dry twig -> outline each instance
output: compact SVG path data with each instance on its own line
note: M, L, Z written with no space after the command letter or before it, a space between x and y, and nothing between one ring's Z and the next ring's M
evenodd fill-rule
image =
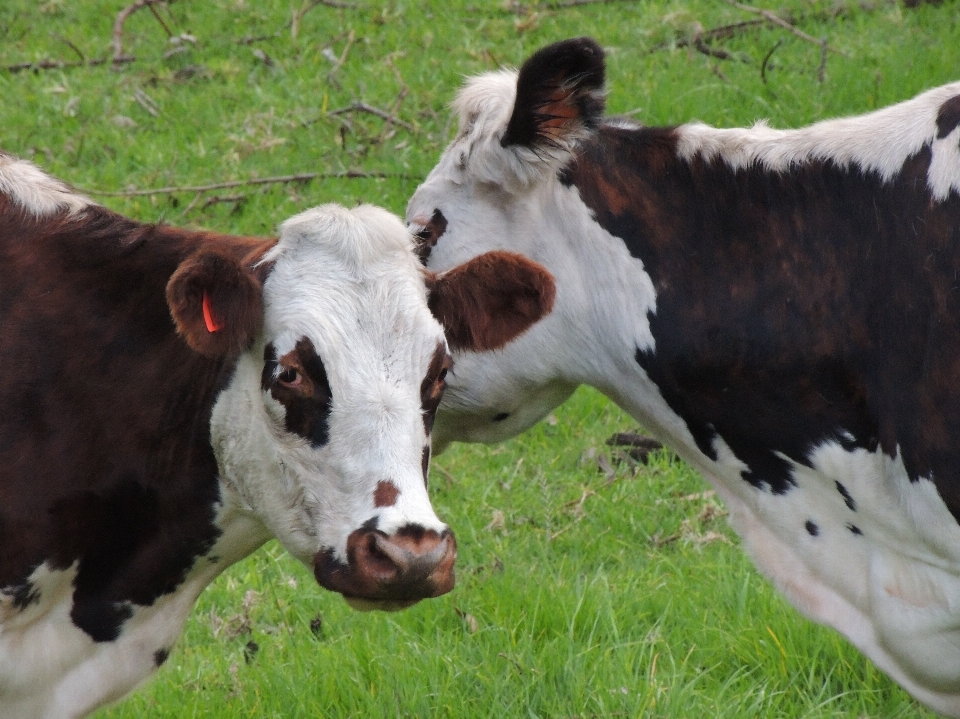
M390 67L401 86L401 89L389 112L391 119L387 120L379 137L378 144L382 144L392 133L391 128L395 123L393 118L397 118L400 107L408 93L408 88L400 72L393 63L393 55L388 55L384 62Z
M783 41L782 39L778 39L777 41L764 57L761 66L761 78L764 84L767 84L766 71L769 61L775 51L782 45Z
M430 466L430 469L439 472L447 481L449 485L457 484L457 478L447 470L434 461Z
M305 0L303 4L299 10L294 10L288 26L291 31L291 35L294 40L297 38L300 24L304 16L311 10L321 5L339 9L361 9L362 6L337 0Z
M69 47L76 53L80 60L80 64L86 64L86 59L84 55L76 45L67 38L57 33L52 33L52 36L65 44Z
M692 44L695 49L706 56L712 57L723 60L735 59L733 55L725 51L713 48L708 45L700 38L696 38Z
M342 88L336 78L336 75L344 64L355 40L355 30L350 30L344 49L340 56L336 61L333 67L328 74L328 81L332 83L339 89Z
M415 128L410 124L396 117L390 113L361 101L357 101L348 106L335 110L329 111L327 115L339 115L352 112L362 112L374 115L390 123L402 127L410 132L415 132Z
M66 69L80 67L89 67L103 65L112 61L109 59L101 58L87 61L77 61L71 62L60 60L47 59L35 62L29 62L17 63L5 66L3 69L11 73L16 73L30 70L34 71L54 69ZM133 62L134 58L128 57L120 60L121 61L111 60L116 64Z
M151 6L166 1L164 0L136 0L135 2L121 10L118 14L115 20L112 39L113 57L114 64L131 61L133 57L125 54L123 50L122 38L124 25L129 16L141 9L145 7L150 7L155 17L158 19L170 36L173 36L169 29L156 12Z
M828 47L827 38L824 38L822 42L821 51L821 59L817 74L818 83L822 85L826 78L826 67Z
M533 5L528 7L518 2L513 3L513 8L515 12L525 12L529 10L535 11L540 10L558 10L571 8L594 4L610 4L616 2L622 2L630 0L556 0L556 1Z
M743 4L734 0L724 0L729 4L743 11L759 15L767 21L784 29L804 40L812 43L820 47L827 47L827 50L846 56L846 54L838 50L826 46L825 42L817 39L804 32L771 11Z
M168 187L149 189L138 189L123 191L106 191L91 189L80 189L84 193L106 197L125 197L188 193L203 193L208 191L246 186L306 182L319 179L399 178L408 179L415 179L402 173L368 172L350 170L342 172L320 172L300 173L291 175L230 181L196 186Z

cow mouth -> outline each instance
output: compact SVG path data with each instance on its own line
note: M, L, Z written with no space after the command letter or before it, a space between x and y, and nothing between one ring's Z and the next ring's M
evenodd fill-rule
M353 609L361 612L378 611L395 612L405 609L418 603L421 599L415 599L395 600L387 599L379 600L344 596L346 603Z
M347 561L340 560L331 548L318 551L314 559L314 575L320 585L327 589L342 594L351 607L363 611L373 609L393 611L407 607L422 599L436 597L451 591L455 585L454 568L456 553L456 539L448 529L439 532L408 524L389 537L379 530L364 528L354 531L347 539Z

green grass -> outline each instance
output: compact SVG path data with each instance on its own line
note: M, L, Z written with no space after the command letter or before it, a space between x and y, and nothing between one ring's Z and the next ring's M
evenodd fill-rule
M581 390L548 422L499 447L456 446L435 460L430 489L438 512L457 532L460 550L457 588L452 594L397 614L355 614L273 544L236 566L203 594L185 633L156 681L100 717L663 717L931 717L835 633L804 621L751 568L713 498L697 475L667 452L636 473L620 464L613 482L600 472L588 452L604 453L606 436L635 424L593 391ZM286 217L321 202L375 202L399 213L455 131L447 107L464 75L516 63L542 44L573 35L592 34L608 49L609 108L649 124L700 120L727 127L766 118L780 128L880 107L960 76L960 5L954 0L910 11L893 2L783 0L763 7L790 13L801 29L842 52L829 54L820 82L821 48L777 28L756 28L711 44L740 59L718 60L682 44L696 32L756 17L720 1L599 2L561 9L493 2L393 2L350 9L315 6L290 25L303 0L181 0L157 11L171 33L196 38L172 44L158 19L144 9L128 19L123 46L138 60L124 65L0 73L0 146L91 192L187 185L297 173L357 170L387 177L223 189L196 198L195 193L99 199L135 218L267 235ZM109 57L113 19L127 0L6 0L0 4L0 64ZM330 114L358 100L394 113L404 124L390 125L372 114ZM329 56L345 58L337 72Z

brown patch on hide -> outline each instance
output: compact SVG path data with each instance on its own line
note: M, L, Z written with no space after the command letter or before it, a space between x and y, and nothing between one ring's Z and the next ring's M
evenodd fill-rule
M384 481L379 481L374 494L374 503L376 508L388 507L393 506L396 502L400 494L399 490L392 482Z

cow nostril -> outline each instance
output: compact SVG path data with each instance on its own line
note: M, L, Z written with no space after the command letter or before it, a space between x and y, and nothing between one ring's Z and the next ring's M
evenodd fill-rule
M383 535L375 531L369 533L363 543L363 550L357 558L358 567L381 581L388 580L403 571L403 566L394 552L390 551L390 545L383 540Z
M443 534L432 549L421 553L416 553L395 543L391 539L381 535L376 536L377 545L381 552L392 561L401 575L408 574L427 574L436 567L448 551L449 534Z

